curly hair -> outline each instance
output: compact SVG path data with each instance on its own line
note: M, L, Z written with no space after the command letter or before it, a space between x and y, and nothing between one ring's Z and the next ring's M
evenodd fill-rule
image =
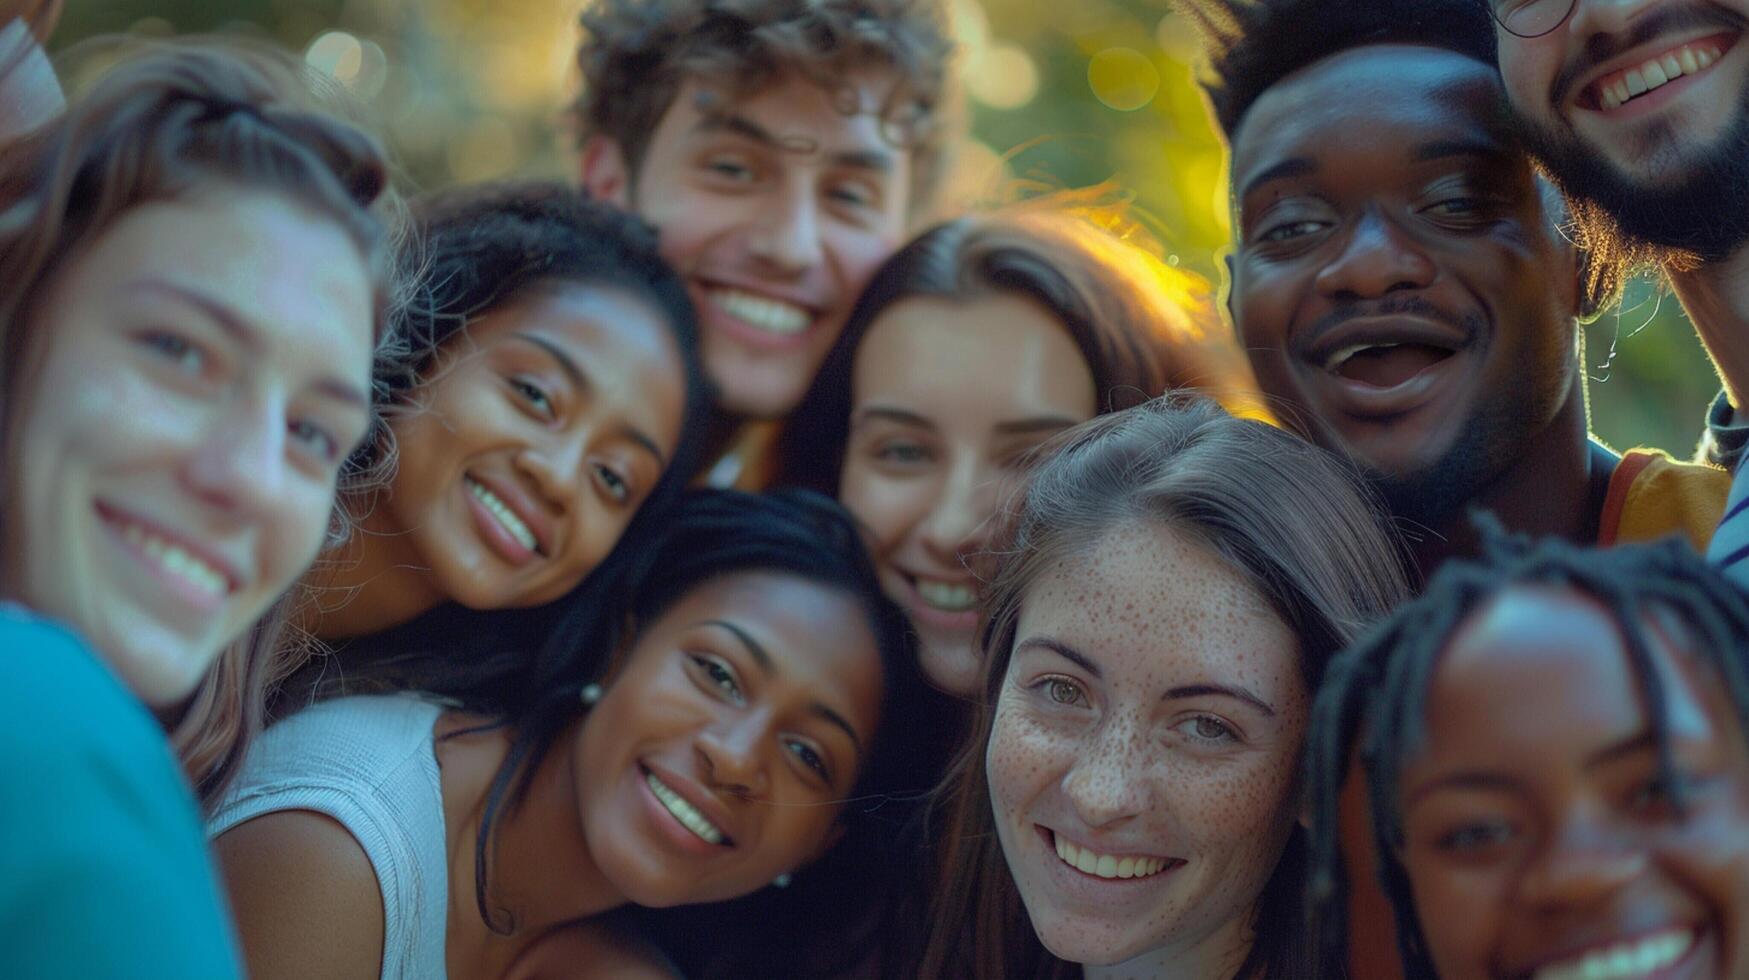
M1172 0L1174 6L1200 27L1208 70L1202 82L1217 122L1229 141L1253 103L1265 92L1287 76L1339 52L1361 46L1384 43L1418 44L1455 51L1494 67L1496 46L1494 24L1482 0L1194 0Z
M891 73L892 83L878 112L887 138L911 151L913 163L912 211L921 212L934 195L944 171L952 46L935 0L599 0L580 15L586 37L576 54L584 89L570 111L580 139L600 134L616 140L633 172L641 164L655 130L687 81L697 80L718 88L731 99L743 99L793 73L832 93L847 115L856 111L855 92L844 89L853 70L874 67Z
M373 136L325 111L312 77L284 53L261 47L188 41L130 49L54 122L0 149L0 410L1 458L9 458L19 416L17 370L32 339L32 309L66 263L128 211L141 204L195 194L219 181L282 194L337 223L372 265L376 289L375 334L379 359L392 351L394 334L387 327L394 282L390 259L394 226L384 153ZM171 737L200 798L211 802L239 767L248 741L261 728L267 691L304 653L286 624L301 594L294 589L246 635L220 653ZM337 506L330 536L344 535L349 523L345 511Z
M1695 647L1731 697L1744 732L1749 731L1749 600L1680 539L1602 549L1582 548L1560 540L1506 534L1497 521L1484 516L1482 557L1443 564L1420 597L1403 605L1359 643L1333 660L1314 704L1308 736L1308 805L1312 818L1310 891L1320 960L1339 962L1346 941L1346 882L1342 871L1339 817L1341 791L1358 748L1373 817L1373 835L1383 888L1394 910L1400 953L1406 976L1434 976L1400 852L1405 837L1397 783L1404 762L1426 736L1425 705L1439 657L1473 614L1496 597L1523 586L1556 586L1596 600L1620 629L1632 674L1659 752L1660 774L1672 787L1671 733L1662 682L1653 662L1646 614L1657 607L1673 611L1696 639Z

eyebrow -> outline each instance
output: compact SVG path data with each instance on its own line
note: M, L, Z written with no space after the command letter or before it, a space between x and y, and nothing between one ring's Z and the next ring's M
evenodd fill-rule
M131 282L124 287L124 291L160 293L195 307L214 322L237 342L252 352L259 352L262 346L258 331L225 305L198 291L167 280L157 279L142 279ZM368 408L371 402L365 392L355 385L333 376L325 376L317 382L317 390L331 398L357 408Z
M1432 141L1415 146L1410 158L1415 162L1424 162L1464 156L1497 159L1509 156L1506 148L1497 142L1483 139L1450 139Z
M565 349L549 340L536 334L525 332L518 332L513 336L545 351L559 366L576 387L586 392L593 391L595 387L578 362ZM628 424L624 428L625 434L634 442L654 456L659 465L666 465L665 455L653 438L641 430Z
M695 128L696 132L724 131L735 134L774 149L787 152L812 153L818 149L818 143L807 139L788 139L777 136L759 124L743 116L731 113L707 115ZM889 174L896 168L892 153L876 149L836 150L826 156L828 160L837 165Z
M1089 657L1052 637L1030 637L1018 643L1015 649L1016 653L1032 648L1042 649L1056 654L1072 662L1096 679L1102 678L1102 671Z
M902 424L933 430L938 428L932 421L920 414L904 409L881 406L871 406L857 410L855 422L873 418L886 420Z
M1230 698L1251 705L1269 717L1274 717L1276 713L1272 706L1256 695L1243 687L1229 686L1214 684L1196 684L1176 687L1168 690L1161 700L1171 700L1207 696L1218 696Z
M1270 182L1308 175L1316 172L1319 167L1311 160L1304 157L1293 157L1279 162L1267 168L1250 178L1242 188L1239 195L1241 199L1249 195L1261 185Z
M743 629L731 622L720 619L709 619L697 624L701 626L715 626L726 630L738 639L767 676L779 673L768 651ZM858 756L862 754L863 744L855 729L841 714L824 704L817 701L808 706L810 712L841 729L851 741Z
M1459 771L1438 777L1421 785L1403 799L1403 807L1405 811L1427 796L1442 790L1455 790L1472 789L1502 792L1515 792L1518 788L1518 782L1504 775L1478 771Z

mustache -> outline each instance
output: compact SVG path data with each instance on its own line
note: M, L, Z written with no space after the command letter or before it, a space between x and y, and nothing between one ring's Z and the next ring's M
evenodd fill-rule
M1305 339L1298 345L1302 353L1315 347L1318 340L1340 325L1355 319L1395 316L1412 316L1447 325L1473 338L1480 329L1479 315L1460 316L1442 308L1417 295L1388 296L1376 301L1350 303L1338 306L1318 319L1301 336Z
M1659 8L1641 18L1621 34L1594 34L1587 39L1584 46L1564 65L1551 82L1550 103L1554 106L1563 105L1577 81L1607 61L1631 49L1651 42L1666 34L1711 27L1743 32L1749 24L1741 14L1704 3Z

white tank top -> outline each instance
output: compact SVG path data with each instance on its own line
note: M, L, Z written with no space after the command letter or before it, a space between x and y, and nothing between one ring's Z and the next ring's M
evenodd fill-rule
M324 814L341 824L358 840L372 865L381 893L385 921L381 980L434 980L445 976L448 870L440 776L434 752L433 726L444 707L408 695L347 697L316 704L269 728L249 749L242 772L207 821L209 839L255 817L278 811L306 810Z

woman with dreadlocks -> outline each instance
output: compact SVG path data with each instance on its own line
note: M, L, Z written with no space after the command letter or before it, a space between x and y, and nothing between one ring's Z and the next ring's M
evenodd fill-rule
M1346 931L1338 837L1339 791L1357 749L1370 801L1381 880L1394 908L1404 972L1414 978L1736 978L1749 970L1749 739L1749 603L1683 544L1673 541L1596 551L1508 536L1495 529L1481 561L1447 564L1422 596L1333 663L1313 711L1309 786L1313 808L1312 897L1322 955L1337 957Z

